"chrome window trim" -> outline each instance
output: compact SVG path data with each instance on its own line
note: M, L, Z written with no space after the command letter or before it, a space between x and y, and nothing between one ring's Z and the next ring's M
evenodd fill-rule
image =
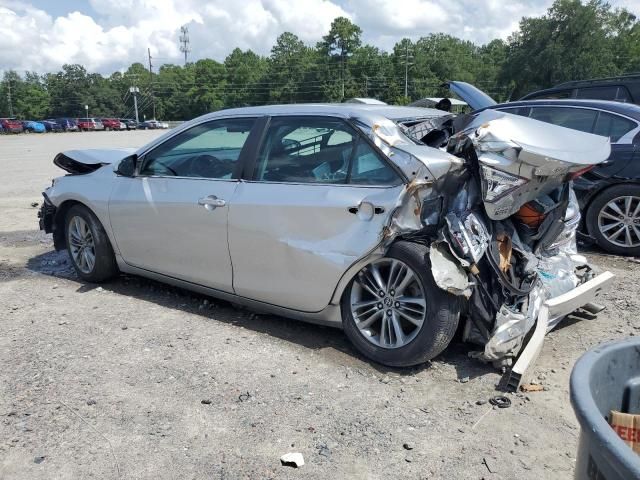
M130 178L149 179L147 178L170 179L180 179L184 180L205 181L214 181L235 182L239 182L241 179L226 179L218 178L196 177L175 176L155 175L143 175L139 174L134 176Z

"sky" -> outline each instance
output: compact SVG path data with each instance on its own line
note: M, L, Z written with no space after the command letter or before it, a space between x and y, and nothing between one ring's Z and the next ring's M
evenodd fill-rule
M154 65L184 62L179 47L180 26L185 25L189 28L191 53L189 59L212 58L221 62L236 46L267 56L279 33L292 31L307 44L314 45L329 30L331 22L337 16L348 17L363 29L363 41L388 51L404 36L415 40L430 33L443 32L481 44L496 38L506 39L517 27L522 16L543 15L553 0L232 0L0 0L0 70L35 71L42 73L59 70L64 63L81 63L90 71L105 74L124 70L133 62L147 63L147 48L151 49ZM611 5L627 8L640 17L640 0L610 0Z

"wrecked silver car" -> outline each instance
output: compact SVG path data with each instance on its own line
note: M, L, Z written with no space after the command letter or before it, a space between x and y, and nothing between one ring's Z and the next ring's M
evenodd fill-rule
M53 235L56 249L66 248L79 277L93 283L107 280L122 272L149 277L275 314L343 328L357 350L374 361L393 366L415 365L433 358L446 348L460 325L465 340L479 346L474 356L508 369L511 385L517 385L539 352L544 336L564 316L579 309L592 316L600 308L592 301L613 278L608 272L597 276L576 250L575 235L580 216L570 181L610 155L608 139L490 110L473 117L454 117L437 110L379 105L344 104L255 107L216 112L190 121L138 150L91 150L62 152L53 161L69 173L45 190L40 227Z

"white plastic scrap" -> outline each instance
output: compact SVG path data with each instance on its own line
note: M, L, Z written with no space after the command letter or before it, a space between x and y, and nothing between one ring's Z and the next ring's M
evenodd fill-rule
M305 462L302 454L297 452L291 452L281 456L280 461L283 466L290 466L296 468L303 466Z
M456 262L446 248L441 243L431 245L429 254L433 276L436 283L441 289L456 295L463 295L468 298L471 294L470 283L467 275L463 268Z

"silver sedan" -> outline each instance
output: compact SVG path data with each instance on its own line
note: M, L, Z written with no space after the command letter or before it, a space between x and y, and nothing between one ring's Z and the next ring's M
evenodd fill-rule
M170 131L139 150L90 150L59 153L53 162L71 174L57 179L44 193L45 201L40 216L41 228L53 234L56 249L67 248L79 278L91 282L107 281L122 272L144 276L249 306L256 310L343 328L358 350L375 361L394 366L415 365L436 356L447 346L457 329L461 309L478 288L477 266L492 242L488 223L514 215L522 205L545 191L558 191L558 208L567 209L567 175L608 157L607 139L576 132L580 162L548 159L554 150L529 152L527 159L554 161L547 188L532 171L528 180L520 159L508 154L499 170L482 166L483 185L462 146L446 148L453 116L437 110L379 105L342 104L257 107L222 111L200 117ZM461 236L469 248L457 250L456 242L443 235L445 227L455 234L449 216L459 214ZM494 112L509 126L532 120ZM466 210L456 209L465 190ZM514 273L520 257L513 253ZM567 289L578 286L578 278Z

